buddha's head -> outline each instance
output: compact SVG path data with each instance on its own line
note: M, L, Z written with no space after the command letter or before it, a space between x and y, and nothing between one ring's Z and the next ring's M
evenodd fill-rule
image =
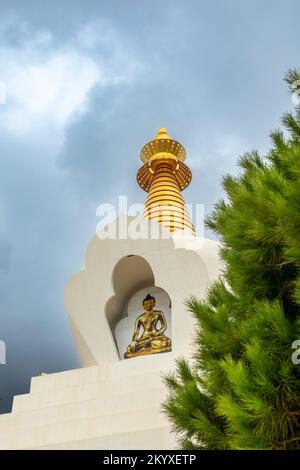
M143 308L144 306L145 311L151 311L155 305L155 298L148 293L146 297L144 298L143 303Z

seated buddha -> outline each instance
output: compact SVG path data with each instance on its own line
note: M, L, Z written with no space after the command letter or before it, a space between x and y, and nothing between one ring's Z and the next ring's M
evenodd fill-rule
M143 301L143 307L145 311L136 320L132 340L126 349L124 356L125 359L142 355L147 355L171 351L171 339L164 334L167 328L167 323L163 312L158 310L154 310L155 302L155 298L148 294Z

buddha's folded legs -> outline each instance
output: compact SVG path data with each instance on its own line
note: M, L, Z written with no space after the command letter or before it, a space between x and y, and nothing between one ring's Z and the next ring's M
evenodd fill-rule
M156 336L151 338L145 339L138 341L137 349L140 350L146 348L152 348L150 347L156 348L166 346L170 344L171 344L171 340L167 337L163 335L164 336Z
M132 351L131 346L128 346L124 357L130 357L141 354L145 353L149 354L159 352L166 352L171 351L171 339L166 336L162 335L163 336L156 336L152 338L144 339L139 340L134 351Z

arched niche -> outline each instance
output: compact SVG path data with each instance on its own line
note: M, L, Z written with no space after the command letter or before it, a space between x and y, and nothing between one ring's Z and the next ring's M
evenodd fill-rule
M151 266L142 256L136 255L128 255L119 260L113 269L112 278L112 283L115 294L106 302L106 315L119 355L120 359L123 359L124 349L130 342L133 334L133 330L136 317L143 312L143 300L148 292L157 299L155 308L164 312L168 326L166 334L171 338L171 300L167 292L162 288L155 285L155 278Z
M154 277L153 272L148 262L143 257L136 255L129 255L120 259L113 269L112 278L112 283L115 294L109 299L106 305L106 313L107 319L114 337L115 339L115 328L118 322L127 315L127 305L129 300L135 292L144 287L154 286Z

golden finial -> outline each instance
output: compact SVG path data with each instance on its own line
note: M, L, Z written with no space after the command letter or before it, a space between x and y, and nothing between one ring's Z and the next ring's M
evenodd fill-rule
M191 181L192 175L190 170L184 162L186 155L186 151L182 144L171 138L165 128L160 128L154 139L143 146L140 155L144 164L139 170L137 174L137 180L140 187L149 193L145 206L144 215L145 218L156 220L173 232L177 230L188 230L195 234L195 231L181 194L181 191L187 187Z
M164 129L163 127L159 129L157 134L155 138L154 139L154 140L163 139L172 139L165 128Z
M151 141L146 144L142 149L140 154L141 160L145 163L155 159L163 157L171 159L176 160L184 161L186 157L186 152L182 144L173 139L168 133L165 128L160 128L155 138Z

